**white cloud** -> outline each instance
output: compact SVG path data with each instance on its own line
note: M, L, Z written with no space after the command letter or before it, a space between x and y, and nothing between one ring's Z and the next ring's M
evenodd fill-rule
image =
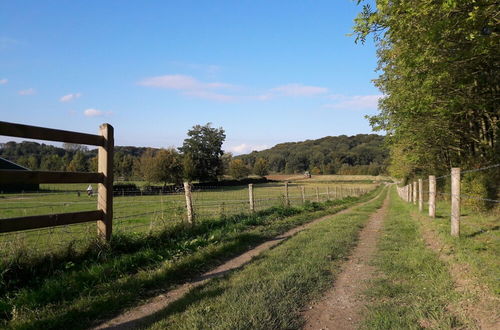
M0 79L0 85L3 85L8 83L8 79L6 78L2 78L4 79Z
M283 97L308 97L317 96L328 93L328 88L324 87L303 85L303 84L292 83L275 87L269 90L265 93L258 95L252 98L261 101L266 101L280 96Z
M30 88L28 89L19 91L18 94L21 95L32 95L36 93L36 90L32 88Z
M78 98L81 97L82 94L80 93L72 93L65 95L61 97L59 101L62 102L68 102Z
M236 154L240 154L249 153L253 151L258 151L263 150L269 148L269 146L267 145L252 145L243 143L243 144L238 145L227 148L230 149L228 150Z
M112 115L113 113L110 111L105 112L97 109L90 108L83 111L84 115L88 117L96 117Z
M314 86L308 86L300 84L288 84L272 88L271 92L279 95L290 96L294 97L305 96L313 96L327 93L329 88Z
M198 98L219 101L229 101L234 100L234 96L222 93L216 91L221 90L235 89L236 86L229 84L218 82L208 82L208 83L200 81L193 77L185 75L163 75L165 76L149 77L137 83L142 86L143 86L167 89L178 90L184 95L190 96Z
M363 110L376 109L378 106L378 100L384 96L379 94L377 95L357 95L353 96L339 95L331 95L330 98L337 102L329 104L325 104L323 108L338 109L359 110Z

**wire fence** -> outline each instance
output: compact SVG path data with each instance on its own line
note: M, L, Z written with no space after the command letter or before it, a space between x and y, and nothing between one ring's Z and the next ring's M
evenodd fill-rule
M145 235L164 230L169 227L184 224L186 220L186 197L183 191L153 194L142 194L137 190L117 193L113 200L113 234L136 234ZM83 223L0 234L0 258L7 257L17 254L42 253L53 252L70 247L74 249L83 248L96 238L96 223ZM287 190L284 184L275 183L271 184L253 184L253 211L257 212L276 206L286 206L297 207L306 202L322 202L339 199L349 196L360 196L375 188L377 184L324 184L310 185L288 184ZM40 215L94 210L100 197L98 191L91 196L71 192L4 194L0 195L0 219ZM210 221L214 219L239 214L247 214L252 213L248 186L234 186L232 187L198 187L192 191L192 202L196 221Z
M482 218L492 219L488 225L483 224L483 230L487 232L490 228L497 228L500 221L500 163L489 166L461 171L459 168L453 168L449 174L437 177L433 176L412 182L402 187L398 187L398 194L405 201L418 205L420 211L424 212L424 204L428 206L429 216L433 218L436 217L436 208L443 217L451 217L451 236L460 236L460 224L466 224L472 228L477 228L477 213L489 213Z

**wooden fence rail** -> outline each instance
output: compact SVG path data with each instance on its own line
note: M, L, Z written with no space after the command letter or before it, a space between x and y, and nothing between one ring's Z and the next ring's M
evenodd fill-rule
M98 183L99 193L97 211L90 211L12 218L0 219L0 233L65 225L93 221L97 221L97 232L100 237L107 240L111 240L113 212L113 167L114 135L113 126L104 123L100 127L100 134L96 135L20 124L0 121L0 135L25 138L63 142L98 146L98 173L66 172L9 170L0 170L0 183L84 183Z

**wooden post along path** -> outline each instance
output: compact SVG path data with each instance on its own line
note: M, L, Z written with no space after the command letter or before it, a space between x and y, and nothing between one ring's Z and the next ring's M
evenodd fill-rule
M285 206L290 206L289 195L288 182L285 182Z
M418 179L418 207L420 212L424 211L423 210L423 181L422 179Z
M186 203L187 215L187 220L190 225L194 224L195 218L192 201L191 187L189 183L190 182L184 182L184 187Z
M417 182L415 181L414 180L413 185L412 194L413 192L412 200L413 204L415 204L416 206L417 200Z
M429 178L429 217L435 218L436 202L436 178L434 175L430 175Z
M451 231L452 236L458 237L460 233L460 168L452 168L451 171Z
M305 191L305 187L303 186L301 186L301 190L302 202L304 203L306 202Z
M249 184L248 186L249 190L249 202L250 210L252 213L255 212L254 194L253 191L253 184Z

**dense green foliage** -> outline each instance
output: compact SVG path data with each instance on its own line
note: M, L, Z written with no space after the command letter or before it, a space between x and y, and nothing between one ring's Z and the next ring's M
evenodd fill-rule
M418 175L447 173L450 167L474 168L500 163L500 145L498 140L500 132L500 113L499 109L500 73L499 3L495 0L453 0L397 1L378 0L375 9L366 4L356 20L354 31L358 40L364 41L369 35L373 35L377 43L380 75L375 84L386 95L379 103L380 114L369 118L373 127L387 132L391 157L390 174L399 177L409 177Z
M0 144L0 156L14 162L33 170L66 171L95 171L97 167L97 149L88 150L84 147L76 148L72 145L66 143L63 148L35 142L24 141L19 143L11 142ZM150 148L127 146L115 146L114 161L114 173L116 178L121 177L128 179L134 177L134 162L138 159Z
M196 125L187 133L188 137L184 140L183 145L179 149L187 158L190 165L184 170L185 178L189 180L210 181L216 180L223 175L223 163L221 158L223 154L222 145L226 137L223 128L213 128L209 122L205 126Z
M357 174L378 175L385 171L387 155L384 145L385 137L373 134L359 134L354 136L347 136L343 135L335 137L330 136L315 140L308 140L300 142L292 142L279 144L269 149L236 157L245 162L248 166L253 168L258 158L262 158L267 162L269 170L273 172L283 173L299 173L310 170L313 174Z
M188 137L184 141L183 145L179 150L184 154L180 155L175 149L163 149L136 147L128 146L124 147L116 146L114 156L114 178L128 180L138 177L148 182L177 183L183 179L205 181L215 180L223 174L224 167L222 161L223 152L221 148L225 138L224 130L220 128L212 128L209 123L203 126L197 125L187 132ZM0 156L33 170L66 171L75 171L80 172L97 171L97 149L89 150L84 146L67 143L63 144L63 148L34 142L24 141L20 143L8 142L0 145Z

